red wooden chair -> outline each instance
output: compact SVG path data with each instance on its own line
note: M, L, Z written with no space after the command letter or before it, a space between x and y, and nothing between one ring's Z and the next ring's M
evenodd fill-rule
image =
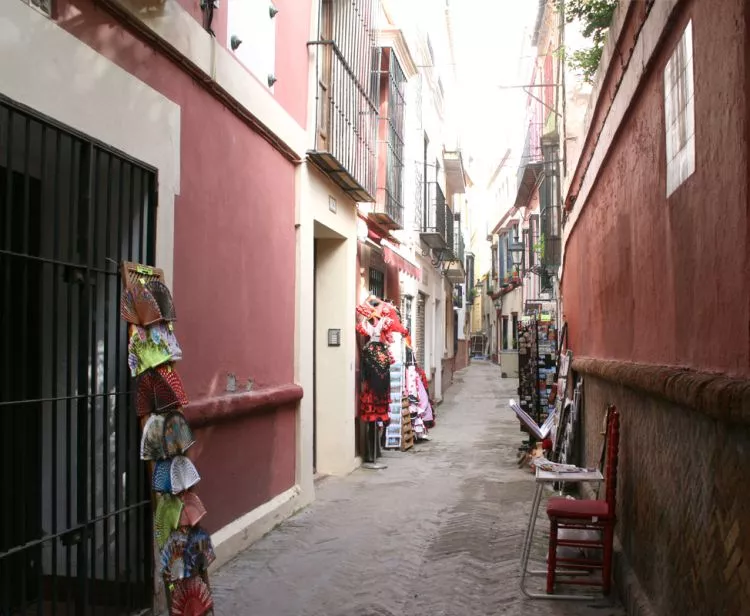
M606 491L606 500L574 500L558 497L549 499L547 506L547 514L550 520L550 534L547 573L547 594L554 593L556 578L565 577L561 582L567 584L594 586L601 586L604 595L609 595L611 588L611 579L614 531L616 520L616 492L619 443L619 413L614 406L609 406L607 420L605 483ZM601 554L601 557L571 558L560 557L557 553L557 547L569 547L589 550ZM595 530L599 535L598 539L569 539L559 538L560 529L570 529L588 531ZM584 579L581 573L595 571L601 569L601 580Z

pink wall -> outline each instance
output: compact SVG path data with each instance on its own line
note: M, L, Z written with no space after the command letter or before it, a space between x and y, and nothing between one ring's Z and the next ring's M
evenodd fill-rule
M748 189L748 74L746 18L742 0L718 0L712 3L688 2L657 55L653 70L644 80L633 107L624 120L610 154L567 244L563 296L572 347L576 355L692 367L750 376L750 305ZM696 172L667 200L666 196L665 132L662 71L690 16L693 20L695 82Z
M293 382L295 289L294 166L175 65L119 27L110 16L88 0L60 0L61 25L101 53L181 106L181 193L175 203L174 295L178 317L176 328L185 356L178 366L193 403L225 393L228 372L237 375L239 389L252 377L257 388ZM199 431L199 444L192 453L203 478L201 492L207 494L207 527L212 531L295 484L295 415L293 407L254 413L217 426L209 425Z

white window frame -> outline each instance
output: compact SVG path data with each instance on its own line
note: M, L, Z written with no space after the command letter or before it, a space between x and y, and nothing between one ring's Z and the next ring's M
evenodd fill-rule
M665 137L666 141L666 196L668 197L695 172L695 129L693 43L692 21L689 21L664 70Z
M52 4L53 0L20 0L20 1L43 14L50 17L52 13Z

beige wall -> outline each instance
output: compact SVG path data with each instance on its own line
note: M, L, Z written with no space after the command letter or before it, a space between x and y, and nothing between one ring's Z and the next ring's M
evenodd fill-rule
M305 393L301 403L298 427L298 483L309 491L310 499L313 495L313 371L315 359L313 351L313 336L317 337L316 403L317 433L317 471L322 474L346 474L356 467L354 422L356 411L354 402L355 380L355 337L357 220L355 204L323 174L308 163L301 166L298 172L298 284L297 307L297 378ZM327 347L327 332L329 328L341 329L341 347ZM314 260L316 239L318 239L318 275L315 281ZM317 298L317 328L313 321L313 305ZM336 201L335 213L328 208L332 197Z

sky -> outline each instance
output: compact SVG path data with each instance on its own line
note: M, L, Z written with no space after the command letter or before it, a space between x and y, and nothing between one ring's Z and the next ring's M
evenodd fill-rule
M508 147L521 147L515 142L514 133L523 122L523 105L526 98L521 89L499 89L499 85L522 85L528 83L531 72L531 36L539 4L537 0L450 0L453 24L457 79L460 92L458 117L462 118L462 138L464 151L474 159L472 166L480 176L488 169L495 166Z

